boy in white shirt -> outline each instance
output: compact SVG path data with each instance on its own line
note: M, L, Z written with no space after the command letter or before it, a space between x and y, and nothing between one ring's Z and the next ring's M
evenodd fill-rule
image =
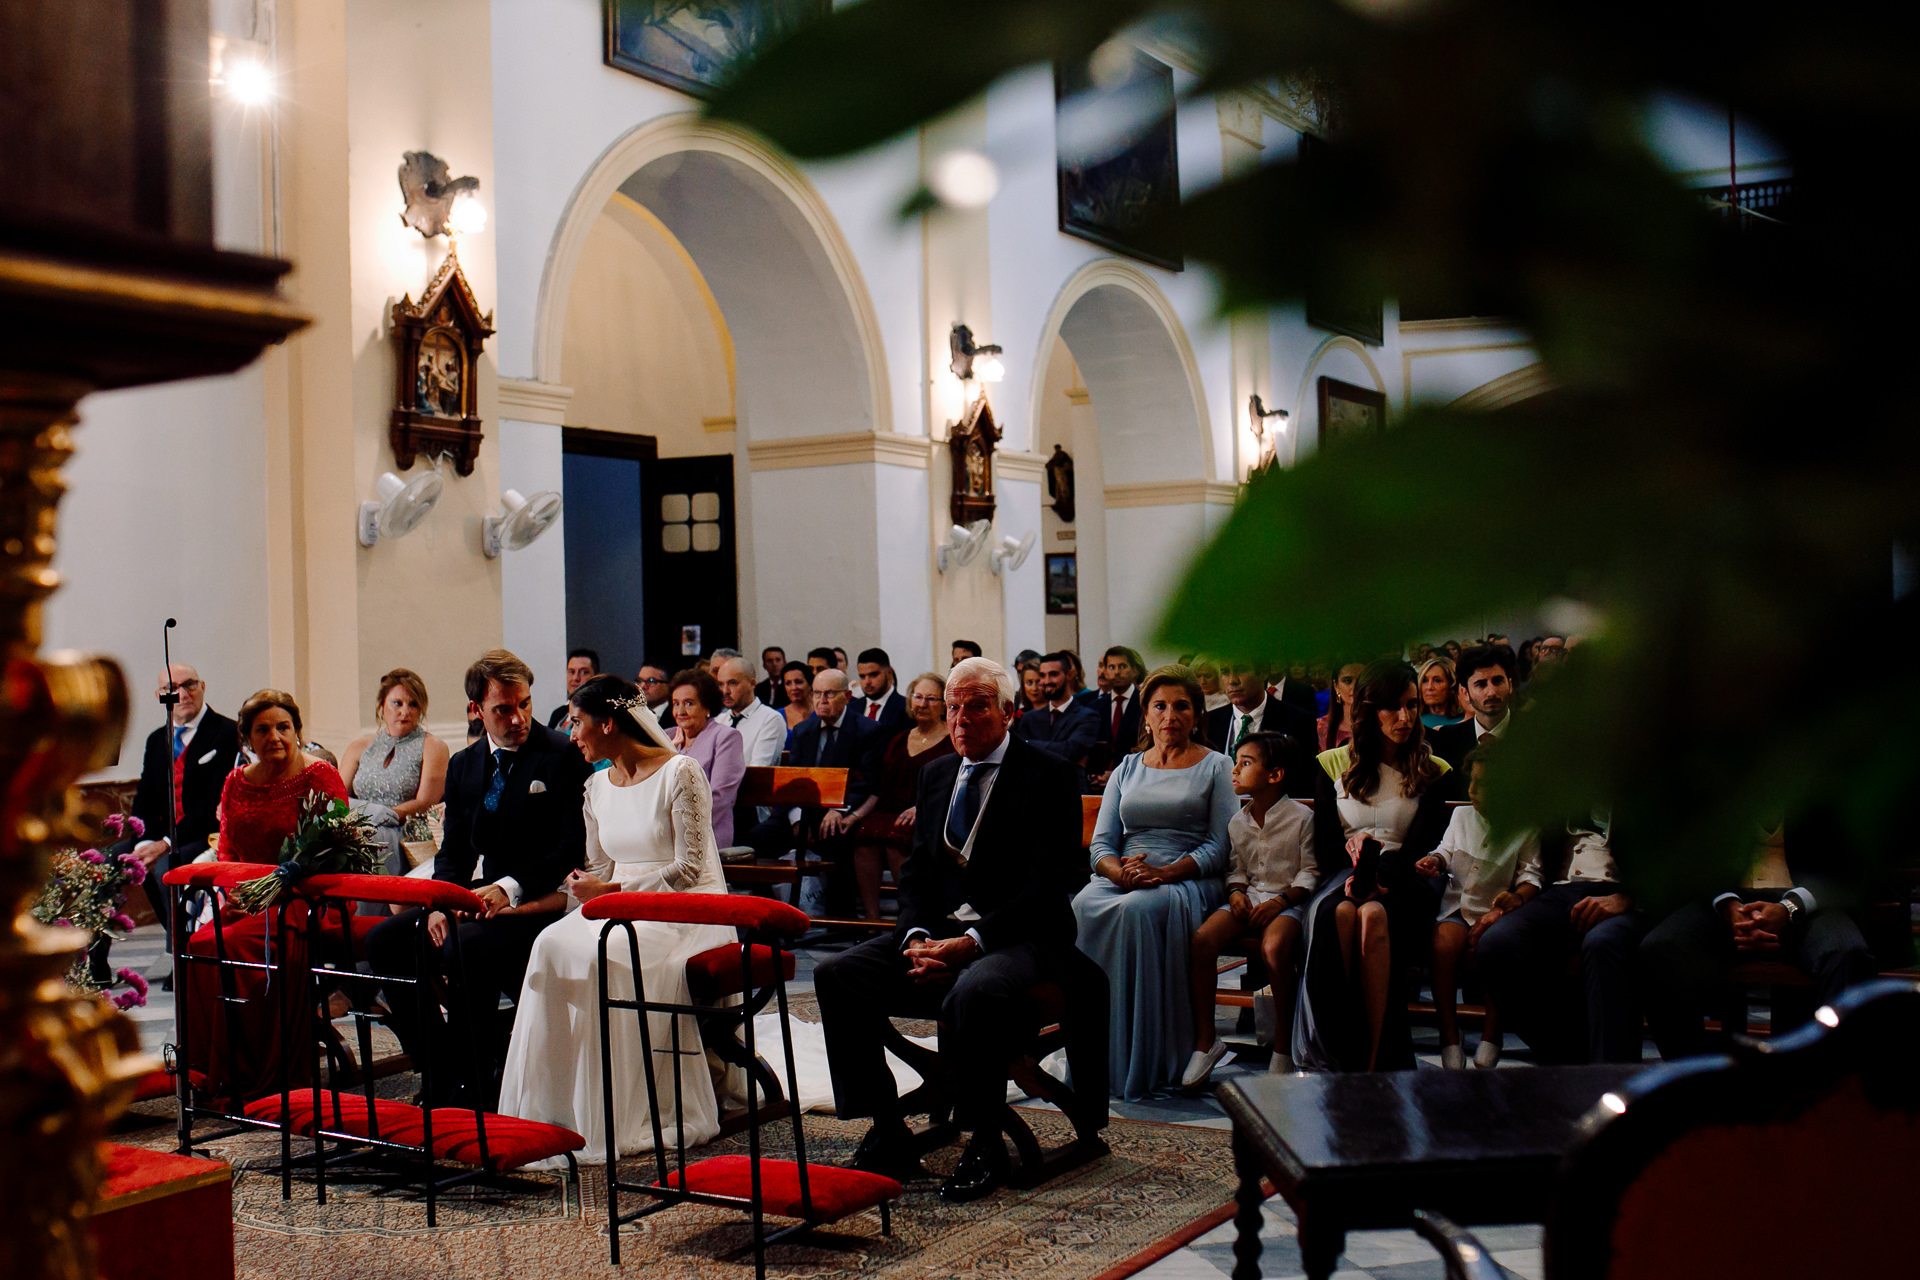
M1435 928L1433 945L1434 999L1439 1022L1443 1066L1449 1069L1466 1068L1456 1017L1458 979L1466 956L1491 924L1539 893L1543 884L1538 836L1528 831L1496 846L1482 811L1484 765L1492 748L1480 748L1467 755L1470 805L1454 809L1447 830L1434 850L1415 865L1417 874L1449 876ZM1497 1010L1489 995L1481 1039L1474 1056L1474 1065L1489 1069L1498 1063L1502 1041Z
M1295 746L1284 733L1258 732L1248 735L1235 752L1232 780L1235 792L1250 801L1230 822L1231 863L1226 879L1229 902L1200 925L1192 939L1190 968L1197 1047L1181 1079L1184 1088L1203 1084L1228 1047L1216 1038L1214 1024L1218 956L1225 947L1244 938L1259 938L1276 1006L1275 1050L1269 1069L1279 1074L1294 1068L1287 1051L1306 904L1317 887L1320 875L1313 850L1313 811L1284 794L1285 763Z

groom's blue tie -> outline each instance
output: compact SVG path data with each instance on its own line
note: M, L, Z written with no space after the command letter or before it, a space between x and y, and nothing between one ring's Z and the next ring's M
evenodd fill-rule
M506 773L507 753L504 748L494 751L496 769L483 798L483 807L488 813L497 812L504 790Z

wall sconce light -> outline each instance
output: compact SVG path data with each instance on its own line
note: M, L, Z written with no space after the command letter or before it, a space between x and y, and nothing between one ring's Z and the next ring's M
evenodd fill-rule
M972 380L977 375L982 382L999 383L1004 377L1004 367L999 357L1003 354L1002 348L995 344L975 344L973 333L967 325L955 323L950 334L951 372L963 382Z
M998 575L1019 570L1031 554L1037 542L1037 531L1031 530L1023 537L1005 536L990 555L989 566L992 573Z
M512 489L506 489L502 495L503 515L495 517L485 517L482 530L483 549L488 558L496 558L506 551L523 549L553 525L561 514L563 503L560 493L550 490L537 492L529 498Z
M427 151L405 152L398 174L400 186L407 205L400 220L427 238L475 233L484 228L487 213L474 194L481 182L474 176L451 177L447 163Z
M420 524L441 498L444 490L444 480L437 468L428 471L408 482L392 471L381 473L375 484L381 500L363 502L358 510L357 535L360 545L371 548L382 538L394 539L407 534Z
M245 107L262 107L274 97L274 74L263 49L216 35L212 37L212 73L210 80L212 88L231 100Z
M1258 393L1249 396L1249 424L1256 443L1254 459L1248 470L1248 478L1277 464L1277 443L1279 435L1286 430L1291 415L1285 409L1267 409ZM1266 419L1277 419L1271 429L1266 424Z
M1269 409L1265 407L1259 394L1255 393L1249 397L1249 414L1250 424L1258 437L1265 434L1264 420L1270 418L1278 418L1279 422L1275 425L1275 432L1284 430L1290 418L1289 412L1284 409Z

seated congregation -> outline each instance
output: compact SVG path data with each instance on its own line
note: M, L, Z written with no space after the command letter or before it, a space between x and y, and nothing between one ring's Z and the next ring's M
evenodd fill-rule
M937 1021L945 1103L968 1144L940 1194L967 1202L1008 1184L1006 1080L1046 1027L1065 1051L1064 1103L1081 1160L1101 1154L1110 1103L1202 1088L1230 1049L1215 1008L1222 956L1239 955L1265 976L1254 1018L1273 1072L1401 1070L1415 1066L1413 1022L1428 988L1445 1068L1495 1067L1510 1031L1542 1062L1639 1062L1645 1025L1666 1058L1699 1052L1739 962L1760 957L1794 969L1823 1004L1904 957L1874 954L1841 827L1823 813L1791 814L1750 883L1649 919L1620 882L1609 813L1575 814L1554 830L1499 836L1484 816L1485 778L1524 699L1515 652L1503 643L1339 667L1330 679L1242 664L1152 670L1124 646L1103 654L1097 692L1082 688L1074 654L1023 655L1010 670L956 641L951 671L899 687L884 650L861 650L850 681L843 651L816 648L803 666L767 648L762 679L731 650L673 675L649 664L631 684L579 649L568 660L568 700L540 724L527 665L503 649L486 652L466 673L470 741L456 752L423 728L428 692L409 670L380 682L376 732L349 745L338 769L304 741L294 699L262 689L229 721L205 707L205 685L190 667L169 670L173 722L150 740L136 813L157 836L133 846L181 952L253 966L184 965L178 1015L192 1094L241 1105L308 1084L316 1066L266 992L274 965L328 964L344 976L321 997L325 1023L355 1009L389 1023L421 1074L426 1106L471 1108L572 1133L581 1161L705 1145L720 1134L746 1065L737 1052L705 1054L697 959L740 941L730 915L696 908L621 916L640 896L777 894L734 867L809 866L856 914L819 940L814 979L836 1114L872 1122L850 1165L893 1180L921 1176L926 1144L885 1060L897 1017ZM164 890L197 860L273 865L316 796L349 801L386 843L386 872L419 885L310 928L300 901L262 913ZM774 804L751 778L779 766L839 778L842 793ZM1462 987L1481 995L1481 1037L1469 1059L1461 1032ZM645 1003L641 1017L601 1018L607 1000ZM604 944L617 918L634 942Z

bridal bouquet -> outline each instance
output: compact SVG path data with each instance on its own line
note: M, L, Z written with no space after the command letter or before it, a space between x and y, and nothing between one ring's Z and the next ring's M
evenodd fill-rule
M383 868L386 850L366 816L350 811L348 803L313 791L302 803L302 815L295 833L285 839L280 850L281 864L265 876L240 884L229 892L229 900L248 913L257 913L279 901L288 887L313 874L374 874Z
M41 924L85 930L99 940L109 940L130 934L136 925L125 909L129 889L145 880L146 865L131 853L114 856L93 849L64 851L54 856L50 878L30 913ZM121 1010L145 1004L147 985L143 976L124 967L105 980L96 979L89 959L83 955L68 973L68 983L78 989L104 995L111 988L125 983L128 989L108 998ZM114 815L105 822L109 835L139 838L143 833L140 820Z

